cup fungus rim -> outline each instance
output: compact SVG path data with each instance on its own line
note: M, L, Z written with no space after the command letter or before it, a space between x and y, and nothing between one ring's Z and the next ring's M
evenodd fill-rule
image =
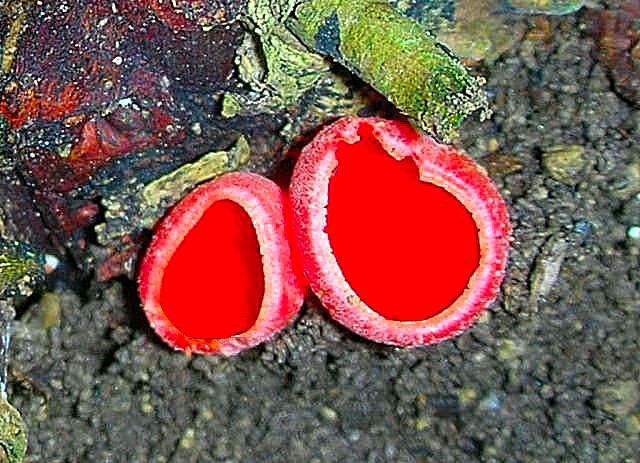
M305 272L311 287L335 319L358 334L374 341L402 346L415 346L433 344L459 334L471 325L496 297L505 273L511 231L506 204L485 171L470 158L449 146L441 144L427 136L405 137L406 123L377 118L348 117L339 120L321 131L303 150L293 173L291 189L292 204L296 215L296 230L305 262ZM340 143L354 144L361 139L359 131L362 125L368 125L373 129L371 133L389 155L398 161L410 156L418 168L421 181L426 181L444 189L458 199L469 212L477 226L480 251L478 266L471 276L467 287L453 303L441 312L424 320L404 321L387 319L364 303L347 281L332 251L327 231L327 208L330 180L338 165L336 155ZM309 197L322 200L309 201Z
M292 258L288 240L285 219L286 196L275 183L260 175L244 172L231 172L196 188L174 207L158 226L141 265L139 275L139 289L144 311L154 331L173 347L191 353L232 355L263 342L281 330L300 309L304 295L300 280L293 271L291 265ZM253 226L260 252L264 279L264 286L262 302L255 322L248 330L229 337L211 339L190 337L181 332L166 315L160 303L160 294L165 270L171 258L187 234L197 224L209 207L220 200L229 200L237 204L246 212ZM259 220L265 217L283 217L277 221Z

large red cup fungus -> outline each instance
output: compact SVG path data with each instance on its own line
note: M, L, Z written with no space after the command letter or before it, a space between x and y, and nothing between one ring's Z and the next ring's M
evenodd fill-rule
M435 343L459 334L468 327L496 297L505 273L511 228L505 203L486 173L472 160L454 149L416 133L408 123L378 119L345 118L324 129L302 152L294 170L290 190L297 240L302 254L305 274L313 290L335 319L358 334L378 342L401 346L417 346Z
M277 333L297 314L303 302L304 290L301 272L296 272L289 243L286 196L275 183L258 175L246 173L230 173L198 188L183 199L159 225L141 266L139 278L139 290L145 313L151 325L161 338L174 348L195 353L232 355L263 342Z

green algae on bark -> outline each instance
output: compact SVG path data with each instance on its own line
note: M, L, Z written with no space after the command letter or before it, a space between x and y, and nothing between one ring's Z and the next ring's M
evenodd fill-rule
M0 238L0 297L10 297L14 295L29 295L33 287L37 285L44 277L45 257L41 255L23 243Z
M3 397L0 400L0 462L5 463L18 463L22 462L26 454L27 448L27 435L26 426L19 412Z
M438 42L421 26L411 19L403 16L386 3L371 0L359 2L344 0L315 0L300 3L287 23L300 39L310 48L330 57L346 67L381 93L422 128L446 140L455 136L458 128L467 116L478 109L482 110L481 117L486 117L488 104L483 87L484 79L470 74L450 50Z

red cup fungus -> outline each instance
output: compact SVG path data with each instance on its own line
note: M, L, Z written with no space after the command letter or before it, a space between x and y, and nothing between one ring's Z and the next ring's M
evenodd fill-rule
M159 225L141 265L139 277L139 291L145 313L152 327L163 340L176 349L192 353L232 355L263 342L277 333L298 313L304 299L304 285L301 271L297 273L289 243L289 234L287 197L275 183L258 175L247 173L229 173L196 189L175 206Z
M401 346L420 346L439 342L464 331L496 297L505 273L511 232L507 208L497 189L483 170L468 156L418 133L406 122L355 118L342 119L321 131L302 151L294 170L290 188L295 230L306 276L312 289L334 318L357 334L378 342Z

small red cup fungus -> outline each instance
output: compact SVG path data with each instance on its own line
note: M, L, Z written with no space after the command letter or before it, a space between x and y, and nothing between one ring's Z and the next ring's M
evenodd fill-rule
M296 235L302 255L305 274L313 291L335 319L359 335L378 342L401 346L420 346L439 342L464 331L496 297L505 273L511 230L507 209L497 189L482 169L471 158L416 132L408 123L380 119L345 118L324 129L303 150L294 170L290 190Z
M263 342L277 333L297 314L304 300L304 285L301 272L296 272L289 242L289 234L287 197L275 183L258 175L246 173L230 173L198 188L184 198L160 223L141 265L139 277L139 291L145 313L152 327L164 341L176 349L194 353L232 355Z

